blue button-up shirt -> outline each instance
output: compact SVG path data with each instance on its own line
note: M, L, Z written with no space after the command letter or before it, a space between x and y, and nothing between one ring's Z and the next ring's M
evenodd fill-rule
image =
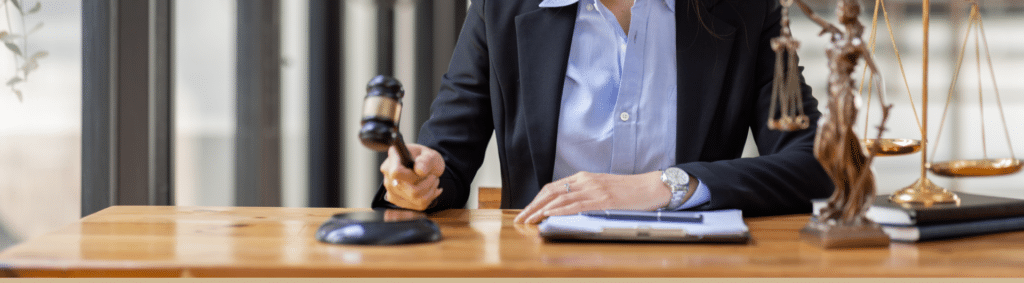
M614 14L598 0L544 0L539 7L563 7L579 2L578 10L562 95L553 178L557 180L582 171L615 174L637 174L664 169L675 164L677 90L675 8L675 0L636 0L631 10L630 32L623 31ZM710 198L708 188L700 181L697 191L680 209L690 208L707 202Z

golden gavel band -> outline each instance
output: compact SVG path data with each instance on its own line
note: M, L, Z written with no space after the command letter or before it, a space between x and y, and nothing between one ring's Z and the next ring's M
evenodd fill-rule
M412 169L414 162L401 134L398 129L402 107L401 99L404 95L404 90L400 82L394 78L383 75L379 75L370 80L367 86L367 95L364 101L363 113L359 135L361 141L366 147L379 152L386 152L390 146L395 146L399 154L403 166Z

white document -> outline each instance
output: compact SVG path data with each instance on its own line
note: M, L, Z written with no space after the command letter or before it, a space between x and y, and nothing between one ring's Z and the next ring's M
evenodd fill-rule
M668 241L691 242L745 242L749 237L749 230L744 221L740 210L732 209L728 210L709 211L661 212L660 216L681 217L697 217L702 221L690 222L683 222L611 219L580 214L563 216L551 216L539 225L540 234L547 239L556 240L603 240L626 241ZM648 218L656 218L657 212L630 212L630 214L648 214Z

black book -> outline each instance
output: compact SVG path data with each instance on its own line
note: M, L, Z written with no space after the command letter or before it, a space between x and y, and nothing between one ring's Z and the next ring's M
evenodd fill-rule
M1024 230L1024 216L990 219L973 221L913 226L881 225L883 230L893 241L912 242L923 241L988 234L1011 231Z
M872 206L867 212L867 217L880 224L887 225L899 225L903 226L928 225L942 223L952 223L1024 216L1024 200L1018 199L980 195L960 192L956 194L960 197L960 204L935 204L931 206L911 205L903 205L891 202L888 195L878 195ZM814 214L817 215L828 199L817 199L812 201Z

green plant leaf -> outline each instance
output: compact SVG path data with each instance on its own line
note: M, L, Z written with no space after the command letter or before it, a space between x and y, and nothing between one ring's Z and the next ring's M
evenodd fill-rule
M35 53L30 57L29 56L29 60L35 61L38 59L44 58L48 56L48 52L44 50L45 51L38 51Z
M41 9L41 3L39 2L37 2L36 5L27 12L25 13L28 14L33 14L39 12Z
M16 76L12 78L5 84L10 87L11 87L16 84L23 81L21 77Z
M28 33L29 34L35 33L36 32L42 28L44 24L43 22L40 22L34 26Z
M15 7L16 7L19 12L19 13L24 14L24 13L18 0L10 0Z
M5 31L1 31L3 32L0 32L0 42L10 43L14 43L14 40L21 38L21 35L12 33L9 33Z
M23 56L19 47L18 46L11 42L6 42L7 41L4 42L8 49L9 49L17 55L23 57Z
M37 61L35 60L31 60L31 59L24 63L23 65L20 69L24 71L27 78L28 74L28 73L38 68L39 66Z

